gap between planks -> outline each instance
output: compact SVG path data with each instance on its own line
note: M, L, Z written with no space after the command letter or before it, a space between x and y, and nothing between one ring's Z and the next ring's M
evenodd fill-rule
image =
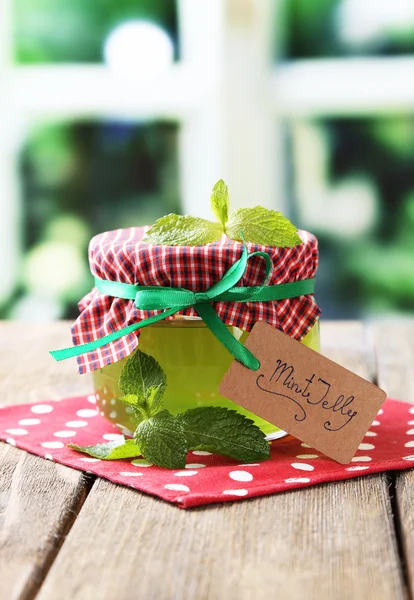
M80 472L30 454L0 442L0 583L1 597L10 600L30 600L34 598L53 561L73 523L92 485L92 480ZM73 363L57 364L48 355L49 348L63 346L69 338L69 323L34 324L2 322L0 326L0 404L11 404L33 402L90 392L91 386L88 380L77 377Z
M1 597L10 600L31 600L35 597L63 542L71 528L92 486L94 478L59 464L41 458L0 442L0 565Z

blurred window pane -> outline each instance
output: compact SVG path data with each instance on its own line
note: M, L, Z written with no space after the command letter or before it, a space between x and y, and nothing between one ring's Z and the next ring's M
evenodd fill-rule
M21 153L21 178L22 182L25 250L20 284L21 288L15 316L22 317L18 311L19 301L25 314L24 296L35 298L44 294L55 307L56 316L72 317L77 315L76 303L92 286L92 278L88 271L87 250L89 239L97 233L107 230L151 223L166 213L180 211L178 184L177 146L178 125L169 123L143 124L93 121L84 122L41 124L31 131Z
M290 128L290 140L292 152L293 187L296 203L298 226L312 231L319 237L321 257L317 294L326 317L358 317L370 313L388 311L412 311L414 307L414 182L412 174L414 159L414 117L410 115L371 118L333 119L293 122Z
M414 0L285 0L284 9L286 21L286 45L285 56L292 59L299 58L325 58L346 56L399 55L414 52Z
M178 37L176 3L171 0L120 0L103 2L95 0L13 0L14 51L15 61L19 64L64 63L99 63L103 61L105 42L110 34L121 24L134 20L152 21L168 34L174 45L176 59L178 54Z

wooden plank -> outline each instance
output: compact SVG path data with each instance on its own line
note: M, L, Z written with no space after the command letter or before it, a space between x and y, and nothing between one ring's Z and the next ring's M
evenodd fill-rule
M376 323L371 328L376 350L378 366L378 384L386 390L389 396L412 403L414 403L414 319L404 319L399 321ZM404 559L409 589L412 597L414 597L414 515L413 511L414 501L414 469L404 472L400 472L395 476L396 512L396 519L399 524L401 539L401 549ZM407 424L407 431L414 428ZM407 455L414 454L408 448Z
M81 505L90 486L82 473L29 454L0 442L0 581L1 597L9 600L33 598ZM0 402L4 404L31 402L90 391L90 384L87 380L79 381L74 364L60 367L48 356L48 347L58 347L68 341L67 324L37 325L2 323L0 327Z
M1 444L0 453L0 579L1 596L9 600L21 598L26 599L33 598L61 544L63 537L70 526L84 500L88 488L86 478L77 471L31 455L5 444Z
M96 481L40 590L38 600L71 599L85 600L139 597L151 599L266 599L273 597L343 600L405 598L396 544L386 474L319 486L304 490L238 502L185 511L153 498L102 480ZM367 372L363 350L364 330L360 324L354 324L349 331L341 325L325 324L323 333L327 355L335 354L343 364L363 374ZM336 351L339 339L343 346L342 354Z
M59 399L66 396L74 396L92 391L92 384L88 376L78 376L75 359L57 363L49 356L49 350L57 348L71 344L69 322L64 322L44 324L0 322L0 404L16 404L39 401L46 399Z
M385 476L374 476L316 488L203 509L185 511L125 488L119 488L101 479L95 484L41 589L38 600L67 599L91 600L99 596L103 600L135 598L160 599L265 599L285 596L292 599L312 598L359 599L402 598L398 567L390 540L393 534Z
M374 341L378 375L378 384L386 390L389 396L414 404L414 376L413 372L414 360L414 319L393 319L395 320L379 321L370 326L370 335Z

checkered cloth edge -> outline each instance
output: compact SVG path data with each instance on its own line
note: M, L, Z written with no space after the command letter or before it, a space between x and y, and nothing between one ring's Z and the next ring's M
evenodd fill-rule
M134 227L102 233L92 239L89 246L89 261L92 274L99 278L134 284L185 288L195 291L203 291L219 280L235 261L241 257L242 244L228 239L225 235L217 242L204 246L162 246L140 243L147 227ZM219 302L214 304L217 314L225 324L250 331L256 321L265 321L298 340L302 339L319 317L320 311L312 295L277 301L237 303ZM159 311L138 310L133 301L101 295L94 287L79 303L80 315L72 327L72 336L74 345L86 343L145 319ZM318 263L317 239L306 231L298 231L303 243L292 248L280 248L247 243L248 253L258 250L267 252L272 259L273 270L268 282L269 286L315 277ZM139 330L94 351L78 357L79 373L83 374L115 362L131 354L139 343ZM251 286L262 284L264 275L263 260L254 256L249 262L244 276L238 285ZM198 316L193 308L188 308L176 314Z

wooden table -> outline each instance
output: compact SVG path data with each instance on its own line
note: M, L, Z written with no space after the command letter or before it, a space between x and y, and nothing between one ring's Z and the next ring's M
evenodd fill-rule
M183 511L160 500L40 458L0 442L0 599L77 600L169 599L174 600L259 599L357 599L390 600L414 597L414 470L363 477L260 498ZM46 350L63 346L69 342L68 322L43 325L5 323L0 326L0 402L8 404L54 399L91 391L91 378L77 376L72 361L56 364ZM322 353L387 389L389 395L414 403L414 321L385 321L367 325L357 322L323 322L322 327Z

